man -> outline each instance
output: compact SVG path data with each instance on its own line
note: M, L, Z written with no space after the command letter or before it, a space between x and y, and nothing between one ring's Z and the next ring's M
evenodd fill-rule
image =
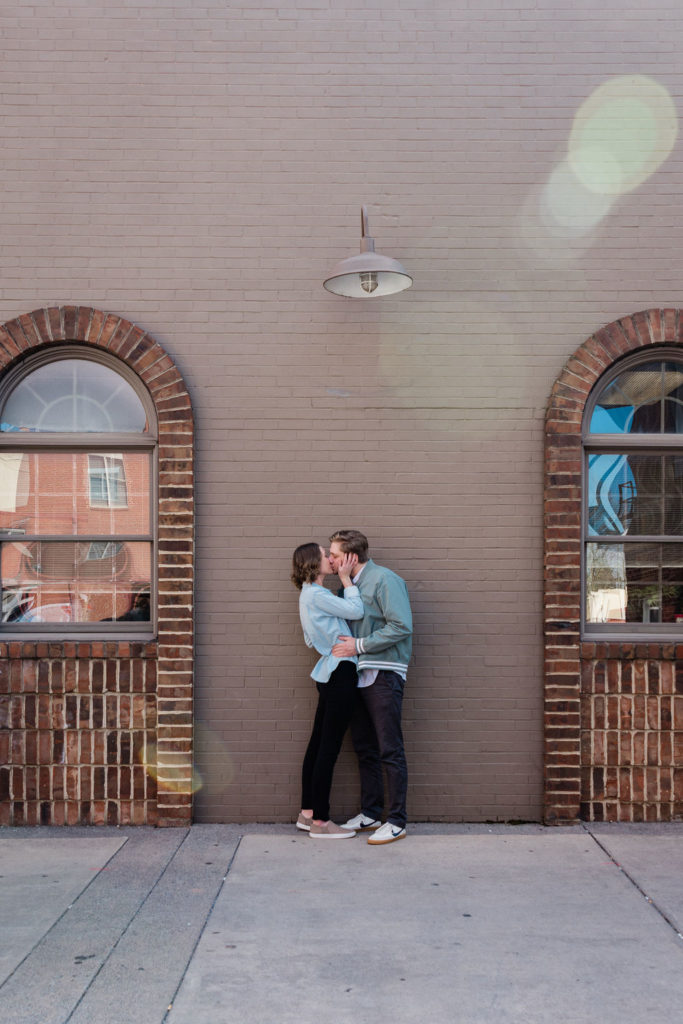
M341 530L331 536L329 560L335 573L345 555L355 555L358 561L352 582L358 586L365 610L363 619L353 624L354 636L341 636L331 652L336 657L358 656L359 700L351 726L351 735L359 762L361 782L361 812L341 827L370 833L368 844L381 845L403 839L406 834L406 807L407 769L401 725L402 696L412 642L412 616L405 582L394 572L373 562L369 557L367 538L357 530ZM381 822L384 805L383 766L386 772L389 806L387 822Z

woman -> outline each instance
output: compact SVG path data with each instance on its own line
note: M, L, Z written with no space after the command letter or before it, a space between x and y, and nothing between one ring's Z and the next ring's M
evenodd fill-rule
M341 828L329 819L329 800L333 771L355 704L357 684L357 658L338 659L330 653L338 637L349 633L347 621L363 618L363 606L357 587L352 585L351 574L358 559L353 555L346 555L338 568L338 576L344 588L344 598L337 597L322 585L325 577L333 571L324 549L316 543L308 543L297 548L294 553L291 580L300 591L299 609L305 642L321 655L311 674L316 683L319 696L312 732L302 767L302 809L296 822L297 828L308 831L311 838L343 839L354 837L354 831Z

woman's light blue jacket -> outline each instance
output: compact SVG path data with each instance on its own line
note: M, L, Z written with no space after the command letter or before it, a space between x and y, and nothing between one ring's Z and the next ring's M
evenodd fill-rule
M314 583L303 583L299 600L299 612L306 644L316 650L321 656L310 675L317 682L327 682L341 660L350 660L357 664L357 657L340 659L333 656L330 651L340 635L350 635L350 630L346 620L358 620L363 617L364 609L357 586L344 587L344 598L336 596L324 587Z

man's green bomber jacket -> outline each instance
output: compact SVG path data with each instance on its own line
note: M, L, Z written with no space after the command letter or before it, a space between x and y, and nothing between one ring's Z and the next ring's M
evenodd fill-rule
M375 563L370 558L356 581L365 610L363 618L350 624L356 643L358 654L358 669L373 669L406 673L412 650L412 616L406 583L402 578L392 571Z

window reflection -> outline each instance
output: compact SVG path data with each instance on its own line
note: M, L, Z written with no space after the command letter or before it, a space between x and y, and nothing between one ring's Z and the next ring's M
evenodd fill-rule
M141 401L134 389L121 375L111 368L88 359L61 359L39 367L22 379L10 394L4 405L0 419L0 430L5 431L20 431L102 433L114 432L141 433L147 430L146 414Z
M683 623L683 544L603 544L589 543L587 547L586 566L586 605L587 621L594 623L622 622L635 623Z
M60 535L93 534L150 534L150 454L141 452L101 453L47 451L26 453L0 452L0 532L9 533Z
M91 506L112 507L127 507L127 494L125 468L123 456L119 455L88 455L88 469L90 501Z
M683 457L676 455L665 455L610 453L595 453L588 456L588 533L594 535L655 535L674 536L683 534Z
M683 434L683 363L671 357L631 363L600 388L590 418L590 431L585 440L587 495L584 525L585 557L585 615L588 624L641 624L641 628L631 630L636 636L644 625L683 624L683 457L679 435ZM606 451L596 435L622 435L619 451Z
M589 431L594 434L645 433L683 433L683 368L677 362L657 361L638 365L625 371L603 389L594 407Z
M2 544L0 559L2 579L2 621L6 623L129 621L150 621L151 547L150 543L126 542L53 542L37 541L24 543L10 542Z
M607 545L589 544L587 548L586 569L586 582L587 620L594 623L625 622L627 599L624 545Z
M155 451L153 432L156 422L147 420L147 397L141 384L139 392L127 370L112 358L95 359L71 346L50 359L31 360L7 379L0 403L0 552L1 601L0 620L11 630L40 633L42 624L83 624L107 622L129 622L131 631L143 633L146 627L133 624L151 622L154 518L152 488ZM64 637L80 631L64 629Z

